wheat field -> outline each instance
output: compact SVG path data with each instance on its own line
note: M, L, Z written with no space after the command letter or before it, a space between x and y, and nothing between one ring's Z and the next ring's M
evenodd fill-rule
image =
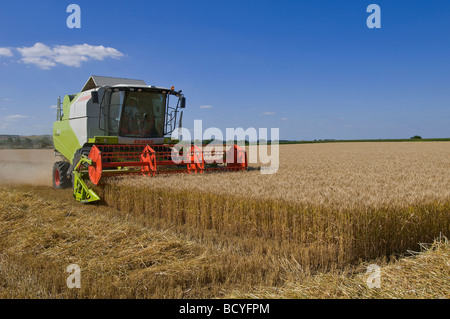
M109 179L95 188L103 199L102 203L86 206L74 202L71 191L56 191L46 186L18 185L0 187L0 248L0 296L26 298L264 298L450 298L450 269L448 236L450 232L450 198L449 193L450 143L442 142L420 143L353 143L286 145L280 146L280 170L274 175L261 175L256 162L248 172ZM83 269L83 284L81 290L68 290L65 285L65 266L75 262ZM383 276L381 289L369 289L366 284L368 265L375 263L381 267Z
M134 213L136 218L149 220L153 223L185 229L193 226L195 236L214 242L221 236L243 251L259 254L276 249L278 255L288 256L302 266L312 270L325 271L335 267L343 267L361 260L389 255L415 248L421 242L429 242L442 233L447 235L450 228L449 200L450 152L446 143L351 143L345 144L310 145L290 145L280 148L280 170L275 175L264 175L255 170L244 173L190 175L182 176L159 176L155 178L123 178L107 182L100 191L107 202L127 214Z
M245 173L188 175L181 177L173 175L151 178L123 179L115 184L121 186L134 186L138 188L184 190L205 192L250 198L271 199L293 202L308 205L338 208L357 208L362 206L381 207L386 204L399 206L450 198L450 144L446 142L435 142L413 143L409 142L381 143L366 142L368 143L345 143L280 145L280 167L277 173L272 175L265 175L256 170L251 170ZM262 165L257 163L249 165L254 168Z

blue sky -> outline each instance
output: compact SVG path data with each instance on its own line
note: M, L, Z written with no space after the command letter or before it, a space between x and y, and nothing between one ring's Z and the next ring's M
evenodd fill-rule
M217 127L225 131L226 127L280 128L280 139L310 140L319 139L409 138L414 135L425 137L450 137L450 2L445 0L421 1L365 1L359 0L255 1L58 1L25 1L3 2L0 7L0 134L49 134L55 117L56 97L78 92L91 74L142 79L149 84L182 89L187 98L187 107L183 119L184 126L192 128L194 119L203 119L203 128ZM81 7L81 29L70 29L66 26L67 6L73 2ZM381 7L381 29L368 29L366 7L373 2Z

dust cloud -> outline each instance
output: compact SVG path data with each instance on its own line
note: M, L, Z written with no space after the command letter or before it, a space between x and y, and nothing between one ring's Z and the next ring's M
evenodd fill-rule
M55 156L53 150L0 150L0 184L12 184L42 186L52 186L52 172L53 164L60 159Z

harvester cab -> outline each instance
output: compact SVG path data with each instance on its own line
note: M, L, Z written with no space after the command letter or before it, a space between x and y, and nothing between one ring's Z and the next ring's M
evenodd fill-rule
M73 187L75 199L84 203L100 200L98 196L88 185L89 180L95 185L108 176L139 174L149 176L164 173L197 173L220 170L235 171L247 169L247 159L245 151L238 146L215 145L212 147L193 145L181 147L169 137L177 127L181 127L182 112L186 105L186 99L180 90L147 85L144 81L109 77L91 76L79 93L65 96L62 105L59 97L57 107L57 120L53 126L53 138L56 155L61 156L61 161L56 162L53 169L53 188L64 188Z

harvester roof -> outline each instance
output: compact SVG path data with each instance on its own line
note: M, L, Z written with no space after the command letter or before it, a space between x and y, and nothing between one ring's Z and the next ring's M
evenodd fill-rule
M125 85L147 86L145 82L146 81L140 80L130 79L110 77L92 75L88 80L84 86L81 91L82 92L93 89L98 87L120 85L120 84Z

